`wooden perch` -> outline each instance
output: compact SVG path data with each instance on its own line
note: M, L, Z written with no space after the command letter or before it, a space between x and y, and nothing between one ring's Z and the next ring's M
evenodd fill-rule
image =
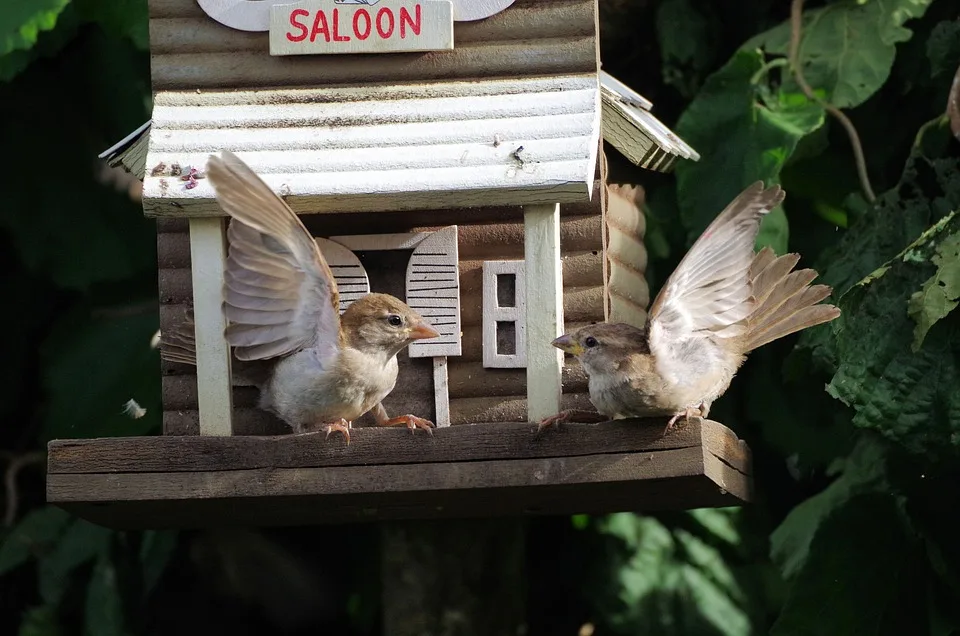
M674 509L735 505L751 499L751 460L749 450L727 427L709 420L696 421L663 437L661 420L568 424L537 437L534 425L523 423L484 424L434 429L434 436L412 435L405 429L355 428L349 447L318 434L245 437L176 436L56 440L48 444L47 501L83 518L112 528L183 528L237 525L275 526L390 519L542 514L600 513L631 510Z

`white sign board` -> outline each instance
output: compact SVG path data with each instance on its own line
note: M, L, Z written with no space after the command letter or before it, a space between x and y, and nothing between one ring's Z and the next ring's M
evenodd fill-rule
M269 42L271 55L349 54L449 50L454 48L453 35L453 6L451 0L306 0L291 4L276 4L271 7Z

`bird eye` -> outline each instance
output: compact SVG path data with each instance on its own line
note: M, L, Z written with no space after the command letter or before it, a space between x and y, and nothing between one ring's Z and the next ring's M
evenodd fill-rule
M593 337L592 336L588 336L584 341L585 346L589 348L592 348L598 345L598 341Z
M389 324L395 327L398 327L402 325L402 318L398 315L394 314L390 314L387 318Z

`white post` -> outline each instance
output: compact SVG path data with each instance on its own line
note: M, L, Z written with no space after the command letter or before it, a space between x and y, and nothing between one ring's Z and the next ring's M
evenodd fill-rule
M563 353L551 345L551 341L562 334L563 322L562 272L560 256L560 204L524 206L525 241L524 245L526 289L526 352L528 421L535 422L560 411Z
M448 361L446 356L437 356L433 358L435 402L435 424L438 428L451 426L449 397Z
M232 377L230 348L224 336L226 320L222 307L224 274L226 257L226 230L225 219L216 217L189 219L195 327L199 419L200 435L227 436L232 435Z

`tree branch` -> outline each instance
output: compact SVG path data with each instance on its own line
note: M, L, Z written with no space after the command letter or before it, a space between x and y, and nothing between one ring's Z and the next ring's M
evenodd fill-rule
M867 200L872 204L876 199L868 175L862 146L856 129L851 120L839 109L816 95L806 80L799 59L799 52L802 34L802 16L804 0L791 0L791 36L789 46L789 62L796 81L805 95L823 108L841 123L849 136L854 155L858 175L862 189Z

